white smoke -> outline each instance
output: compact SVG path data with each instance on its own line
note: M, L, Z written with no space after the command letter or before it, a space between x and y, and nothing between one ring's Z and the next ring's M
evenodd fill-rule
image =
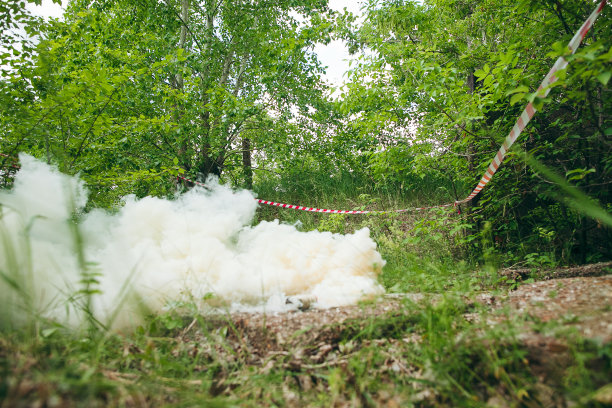
M29 156L20 155L22 168L16 176L12 191L0 192L0 270L5 276L0 281L0 296L15 303L20 297L8 282L15 280L23 282L21 287L31 298L35 312L74 326L81 323L83 316L73 305L76 294L82 294L84 273L93 280L89 290L97 290L92 308L97 319L106 323L115 315L114 325L119 328L139 321L141 306L156 313L173 304L187 302L201 308L211 304L231 310L276 312L295 308L297 304L286 304L287 297L304 297L316 300L313 306L323 308L352 304L364 298L380 294L384 291L375 278L384 264L367 228L345 235L317 231L301 232L291 225L282 224L277 221L250 226L258 204L250 191L235 191L209 180L210 189L195 188L173 200L150 197L139 199L127 197L122 208L117 213L95 210L81 216L82 222L75 224L74 214L82 210L88 198L82 181L67 176Z

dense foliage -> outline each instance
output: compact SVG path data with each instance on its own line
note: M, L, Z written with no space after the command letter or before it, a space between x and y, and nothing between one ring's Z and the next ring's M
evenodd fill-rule
M471 191L527 101L532 99L539 111L487 188L463 212L462 216L430 213L408 225L412 242L425 230L445 237L453 255L480 257L489 250L502 253L504 263L550 264L610 260L612 249L610 227L564 201L559 186L526 164L522 152L583 190L608 212L612 209L610 188L612 167L609 81L612 74L612 26L607 6L576 55L568 55L569 65L547 99L535 98L535 90L557 56L568 54L565 45L595 6L590 0L538 1L432 0L421 3L404 0L370 0L364 3L364 18L330 10L324 0L249 1L177 0L151 1L71 0L62 21L43 22L28 15L19 2L7 2L0 27L3 52L0 85L0 146L3 183L9 185L14 169L10 158L23 150L58 165L62 171L81 174L92 190L92 205L112 207L123 194L168 195L176 191L179 172L194 180L214 173L227 182L251 188L268 198L307 204L379 208L446 203L463 198ZM353 52L362 55L346 87L333 94L322 79L323 70L313 50L315 43L326 43L335 38L345 39ZM20 22L39 41L17 47L13 22ZM344 219L314 223L322 229ZM396 226L397 219L382 222Z
M472 204L474 231L481 231L482 221L490 221L496 242L503 248L520 253L520 257L540 251L542 261L590 261L610 257L610 231L556 200L557 187L526 166L520 151L524 151L576 184L610 210L611 141L610 112L612 101L608 87L611 71L610 13L607 8L576 55L568 57L569 64L547 99L534 98L538 86L558 56L567 54L566 44L593 8L593 3L584 1L521 1L427 1L422 5L407 1L372 1L368 2L368 15L363 25L353 30L348 24L343 35L356 50L370 51L355 70L347 93L340 103L344 113L360 116L352 125L362 134L395 135L393 146L377 156L371 167L377 169L381 160L389 173L433 174L450 178L454 188L448 200L465 198L477 182L528 100L533 100L538 112L519 140L521 146L513 150L499 173ZM408 171L395 165L394 159L401 154L414 158ZM404 136L411 120L418 123L410 135Z

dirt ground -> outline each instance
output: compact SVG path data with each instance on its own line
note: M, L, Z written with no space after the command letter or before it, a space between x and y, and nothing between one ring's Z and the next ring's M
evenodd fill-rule
M543 331L541 326L554 320L556 329L580 332L585 338L604 343L612 342L612 262L579 267L544 271L538 276L543 280L520 285L515 289L509 287L505 293L495 295L484 293L467 300L466 320L486 319L489 325L503 324L504 319L522 318L518 339L526 349L531 370L539 378L538 387L542 388L540 399L550 406L564 406L562 400L556 401L551 387L544 385L555 383L560 372L570 364L571 354L562 334ZM407 324L406 316L411 304L440 301L440 295L407 294L388 294L383 297L360 305L322 310L314 309L274 314L239 314L220 316L214 326L230 328L228 339L240 356L247 359L246 363L264 371L280 364L288 370L315 370L325 367L342 366L346 354L344 340L375 322L389 325L389 331L396 330L394 326ZM420 336L413 333L402 339L365 340L367 344L379 342L382 349L398 348L393 344L421 342ZM182 335L185 340L216 347L204 338L202 332L187 327ZM403 366L401 358L390 354L389 361L393 369L411 371L410 367ZM503 270L499 272L517 279L527 276L523 270ZM211 354L225 354L223 350L211 350Z
M274 314L242 314L206 315L205 319L190 317L168 337L148 337L146 344L125 338L123 358L115 359L100 371L103 381L97 383L100 406L111 406L106 399L120 398L119 406L165 406L180 402L179 391L200 396L202 389L206 390L205 398L237 398L241 401L253 401L249 406L321 406L317 396L330 394L332 387L327 379L335 372L349 384L333 398L334 406L435 406L452 407L447 388L440 391L438 379L425 364L413 357L423 350L446 353L448 349L426 344L433 338L416 317L432 317L423 312L430 304L442 306L432 314L451 311L448 325L444 329L458 325L458 331L449 330L450 347L461 346L472 371L489 376L479 378L469 394L487 407L563 407L586 406L565 392L576 384L566 382L565 373L576 367L576 355L581 355L584 371L597 374L598 381L589 406L612 406L612 386L606 376L610 371L610 345L612 341L612 262L539 272L532 283L515 283L533 277L529 270L501 270L498 274L508 277L505 289L463 296L463 301L447 300L441 294L390 294L353 306L320 310L310 308L305 298L299 311ZM66 365L51 339L36 354L23 354L23 346L0 338L0 371L9 366L11 388L0 389L12 398L2 406L83 406L78 402L92 383L79 372L97 370L82 362L79 353ZM511 358L521 366L508 374L515 377L504 383L490 367L479 363L477 350L490 349L497 353L501 350L520 348L519 359ZM196 374L216 369L213 379L184 379L169 361L192 356L197 363L188 367ZM351 372L353 364L366 356L365 351L376 350L376 363L359 376ZM163 376L151 369L152 360L160 356L168 367ZM575 352L574 333L586 340L581 354ZM373 377L378 387L363 401L365 388ZM529 385L517 391L508 387L524 377ZM268 400L268 395L282 394L284 403ZM410 380L397 388L397 378ZM609 354L592 356L591 349ZM39 358L34 355L43 355L51 362ZM505 336L509 327L513 336Z
M539 272L539 281L523 284L513 290L509 288L505 295L499 296L483 293L473 301L486 306L492 311L505 308L509 311L509 317L527 315L535 322L561 321L565 327L577 329L584 337L607 343L612 341L612 262L551 270ZM325 309L312 309L267 315L242 313L230 315L234 327L241 332L243 345L247 345L254 354L260 356L286 349L293 344L328 345L334 331L344 323L364 325L382 314L387 315L406 307L406 301L418 302L427 301L436 302L440 295L407 294L388 294L376 300L353 306ZM526 345L547 351L564 350L563 346L553 337L547 337L527 329L521 336ZM500 274L519 280L528 276L531 271L522 269L516 270L500 270ZM467 319L476 318L476 314L465 313ZM225 321L229 317L223 316L220 321ZM315 353L326 353L317 349Z
M320 369L338 368L345 369L352 353L367 345L375 345L387 358L383 368L415 378L425 375L406 363L401 351L411 344L416 345L422 341L421 335L409 329L411 309L442 301L442 295L408 294L390 294L358 305L324 310L312 309L305 304L301 311L265 315L241 313L206 318L215 330L198 330L194 321L178 338L207 349L201 351L212 356L223 355L227 360L239 359L261 373L280 367L297 374L300 389L307 392L312 386L309 381L312 376L298 373L313 373ZM572 344L568 333L578 333L590 341L606 343L612 342L612 262L540 272L534 282L508 286L506 290L466 297L463 315L467 322L486 323L478 327L499 327L515 318L518 322L519 333L515 338L527 353L525 359L537 381L533 386L535 406L568 406L563 396L555 391L556 385L563 381L563 372L573 364ZM425 388L414 397L425 406L438 406L434 390ZM206 340L216 331L225 331L224 337L234 352L229 354L217 343ZM500 274L515 282L534 275L525 270L501 270ZM346 341L373 327L382 332L381 336L367 335L356 342ZM504 399L494 396L487 399L487 407L508 407ZM215 386L219 394L226 393L237 385L220 380ZM612 392L606 392L600 401L612 405ZM406 333L405 338L389 337L383 333ZM381 400L379 405L400 406L387 403ZM477 336L466 341L479 342Z
M295 386L283 390L287 406L303 406L306 400L301 400L294 390L310 396L309 391L330 392L317 375L332 369L349 375L349 366L362 348L375 346L385 362L373 368L384 379L387 372L413 379L414 393L408 396L394 395L392 381L387 379L389 389L373 395L373 406L403 406L407 404L419 406L448 406L432 384L427 369L410 363L406 357L407 350L417 349L425 340L422 333L412 330L414 312L443 300L442 294L391 294L354 306L322 310L311 309L306 300L301 311L264 315L243 313L207 316L206 327L199 327L197 318L177 335L177 343L201 356L209 355L211 360L220 359L229 364L249 367L249 372L264 375L279 371L294 373L284 379ZM559 390L566 370L575 364L570 333L576 333L594 342L612 343L612 262L592 265L538 272L536 281L517 285L509 283L506 289L464 297L464 302L450 302L449 306L456 304L466 323L478 323L462 340L462 348L488 341L486 328L518 328L518 334L508 345L513 348L516 340L525 354L522 361L528 368L534 379L529 391L529 401L520 406L573 407ZM508 390L499 384L484 386L480 396L487 407L504 407L516 406L507 402ZM219 375L210 390L212 395L232 395L233 390L240 389L245 379ZM500 274L508 277L510 282L523 280L533 275L529 270L501 270ZM612 405L612 387L595 399L606 406ZM337 400L334 406L355 406L355 401L348 398ZM592 366L597 373L605 373L608 367ZM505 347L507 340L503 336L497 346ZM596 359L586 364L601 364L602 359ZM361 335L369 329L378 332ZM214 341L216 336L222 337L224 341Z

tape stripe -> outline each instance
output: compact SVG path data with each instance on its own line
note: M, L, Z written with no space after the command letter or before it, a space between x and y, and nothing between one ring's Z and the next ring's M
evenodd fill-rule
M426 210L436 208L441 208L453 206L455 203L426 207L419 207L406 209L396 210L338 210L324 209L294 205L260 199L256 199L259 204L263 204L288 209L302 210L302 211L323 213L330 214L384 214L392 212L402 212ZM200 182L194 181L183 176L179 175L176 177L192 184L207 188L205 184Z
M586 24L581 28L580 33L581 39L584 38L590 29L592 24ZM589 22L587 19L587 23Z
M597 10L598 14L599 13L603 10L604 5L605 7L606 1L602 1L602 2Z

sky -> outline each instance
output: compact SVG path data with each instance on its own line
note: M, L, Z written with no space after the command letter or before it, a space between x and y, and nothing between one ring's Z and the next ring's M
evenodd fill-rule
M42 0L42 5L38 6L31 3L27 3L26 8L34 14L41 16L48 17L53 17L57 18L62 16L63 10L61 6L52 2L51 0ZM63 0L63 4L67 1Z
M347 80L345 74L349 67L349 61L351 58L345 45L341 40L335 40L326 45L320 44L315 47L315 51L318 55L322 65L326 67L326 74L324 78L333 86L337 87L341 86L343 82ZM61 6L52 2L51 0L42 0L42 5L38 6L28 3L28 7L34 14L46 17L53 17L58 18L62 16L63 10ZM329 7L340 12L345 8L349 11L356 15L360 15L361 2L358 0L329 0ZM64 5L67 0L63 0Z
M348 50L343 41L335 40L326 45L320 44L314 48L322 64L327 67L325 79L333 86L338 87L347 79L345 75L349 68L349 60L353 58L349 55ZM329 7L337 11L341 11L345 8L357 16L361 15L361 2L357 0L329 0Z

